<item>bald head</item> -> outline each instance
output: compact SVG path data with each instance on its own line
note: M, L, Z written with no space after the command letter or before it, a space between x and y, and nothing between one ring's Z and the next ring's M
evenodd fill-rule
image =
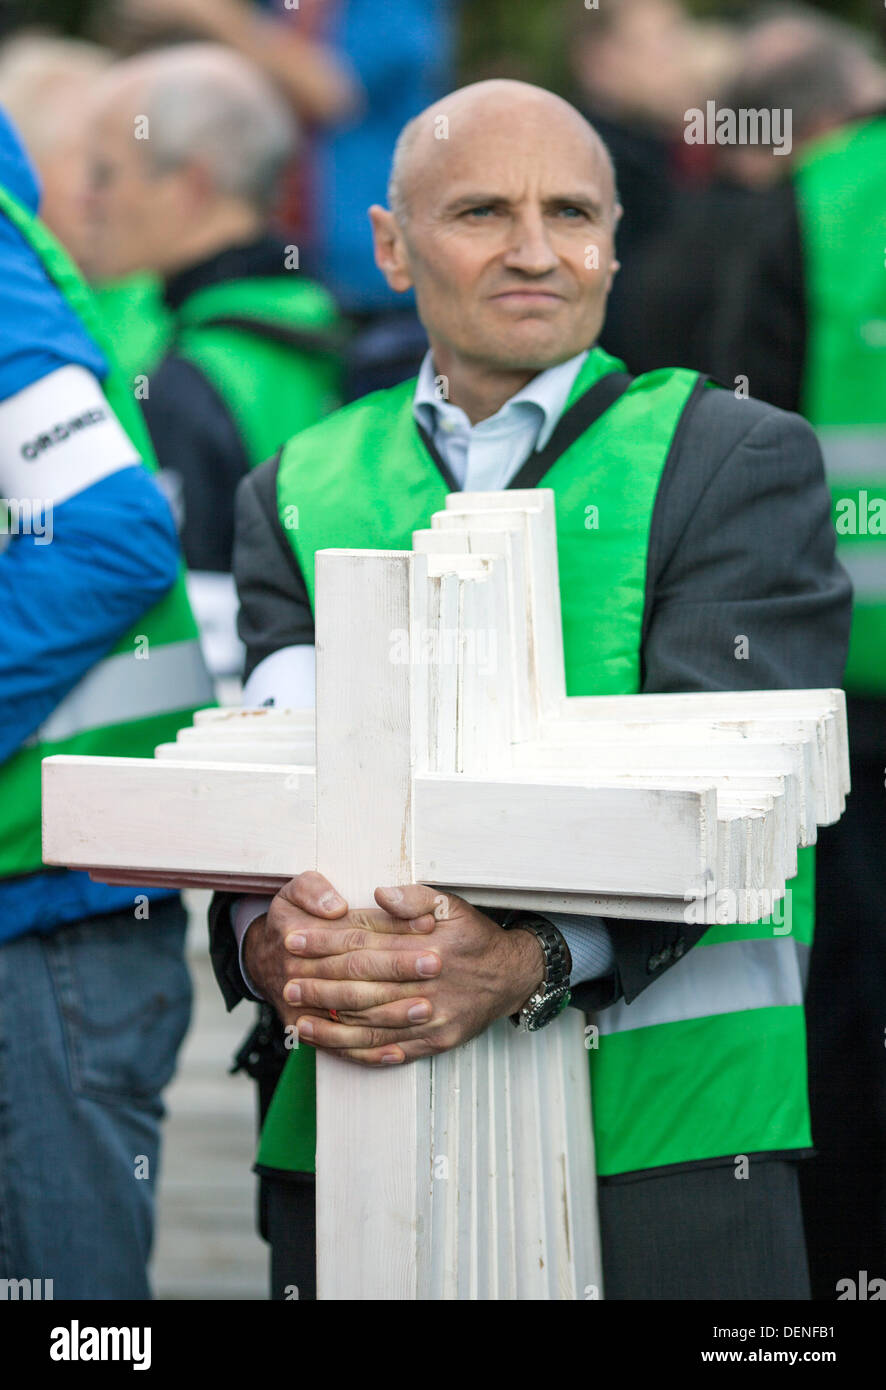
M567 142L576 148L595 169L611 214L617 203L614 167L608 149L590 123L568 102L541 87L515 80L493 79L474 83L449 94L412 119L403 129L395 146L388 188L389 206L401 225L405 225L413 208L429 191L437 190L463 168L468 150L475 161L486 161L492 166L501 150Z
M489 80L461 89L431 106L406 127L397 144L391 177L390 208L370 208L377 262L393 290L414 290L420 319L427 331L437 372L446 382L450 400L464 408L472 420L484 418L536 373L579 354L597 339L617 264L613 243L619 210L611 160L599 136L573 106L541 88L517 81Z

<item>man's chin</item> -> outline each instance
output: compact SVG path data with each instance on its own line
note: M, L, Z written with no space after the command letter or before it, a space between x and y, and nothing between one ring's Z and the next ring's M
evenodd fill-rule
M480 357L485 357L488 362L504 369L531 371L537 373L559 364L586 350L591 344L589 340L575 341L572 336L548 332L540 333L514 331L506 340L499 340L489 345L488 354L474 353Z

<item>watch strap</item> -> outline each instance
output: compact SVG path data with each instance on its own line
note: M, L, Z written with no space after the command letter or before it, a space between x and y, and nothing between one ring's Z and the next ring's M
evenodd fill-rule
M537 938L543 950L545 961L545 971L544 986L548 988L568 986L572 967L571 953L564 936L554 924L541 915L522 910L507 912L500 923L503 929L519 929L531 931Z

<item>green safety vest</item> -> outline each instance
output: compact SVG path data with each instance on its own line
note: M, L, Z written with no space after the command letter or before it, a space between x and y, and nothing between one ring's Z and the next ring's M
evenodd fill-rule
M169 351L190 361L205 376L228 408L241 436L250 465L254 467L273 455L291 435L315 423L340 405L343 337L335 303L322 287L291 274L277 277L250 277L209 286L193 293L175 313L175 335Z
M33 873L42 867L41 828L41 760L50 754L65 754L151 757L158 743L174 741L179 728L191 722L194 711L214 702L212 688L203 663L195 624L186 597L183 570L169 593L141 617L104 659L97 663L55 709L24 747L0 767L0 877ZM109 372L103 383L105 397L146 466L153 472L156 467L141 413L117 368L104 324L89 290L64 250L38 219L6 189L0 186L0 209L40 259L46 271L108 362Z
M800 871L793 885L793 932L781 936L770 919L750 925L712 926L685 959L630 1005L618 1004L598 1015L599 1047L589 1049L598 1171L610 1175L689 1161L810 1147L800 952L812 937L813 850L800 850ZM574 696L638 693L648 544L653 505L676 427L698 377L686 370L658 370L642 376L556 460L539 484L555 493L567 691ZM324 547L410 549L412 530L429 526L432 513L443 508L448 488L417 433L412 412L414 380L360 400L287 443L277 475L279 512L296 505L299 527L286 529L313 601L315 551ZM315 1157L314 1052L304 1047L292 1051L270 1104L257 1157L262 1166L311 1171ZM623 364L597 348L585 360L567 404ZM599 530L586 529L587 507L598 506Z
M855 598L845 683L851 694L886 696L886 269L886 116L840 129L803 153L794 175L801 230L807 298L808 340L801 409L819 433L832 496L839 557L853 581Z
M160 277L150 272L139 272L121 280L92 285L94 295L113 342L116 361L133 391L139 387L138 377L153 370L169 347L174 331L174 319L163 298L163 283Z

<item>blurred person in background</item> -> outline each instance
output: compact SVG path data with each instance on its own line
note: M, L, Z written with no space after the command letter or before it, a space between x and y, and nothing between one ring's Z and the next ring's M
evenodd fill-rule
M45 1280L42 1297L62 1299L144 1299L151 1296L146 1272L152 1239L163 1099L190 1016L191 985L184 957L185 915L177 895L166 890L98 884L85 873L44 867L41 842L41 759L56 753L147 756L212 698L183 584L173 518L142 462L152 466L150 445L137 406L113 363L94 302L69 257L37 218L38 185L13 127L0 111L0 586L4 636L0 651L0 1105L0 1278Z
M291 112L268 79L240 56L217 44L182 44L123 61L99 84L91 128L89 210L92 272L112 279L145 269L163 278L164 302L173 322L173 339L163 361L143 378L139 394L157 455L178 505L191 594L212 672L222 679L239 673L241 650L236 634L236 599L230 576L235 486L251 468L270 457L292 433L314 422L339 403L343 339L335 305L326 291L300 273L298 249L269 231L269 217L281 174L293 154L296 136Z
M84 194L87 153L87 110L90 90L113 61L113 54L95 43L38 33L21 33L0 45L0 102L17 129L41 183L40 217L78 264L82 267L89 244Z
M115 0L106 7L104 23L116 42L140 47L163 36L200 36L231 46L270 76L299 117L306 135L301 161L282 209L284 223L303 251L304 261L330 289L357 329L351 344L346 394L350 398L402 380L416 371L428 344L410 297L404 305L378 279L366 230L366 207L383 200L392 148L403 124L452 86L453 35L459 0L387 0L383 9L373 0L302 0L298 7L272 0Z
M752 394L804 415L817 428L831 488L839 556L855 585L853 622L845 681L848 697L852 792L840 824L821 831L817 859L817 935L811 959L807 1003L813 1136L819 1156L801 1172L813 1294L820 1299L836 1299L840 1280L886 1275L886 1058L883 1005L886 994L886 922L881 869L886 832L886 462L886 90L883 71L860 36L833 20L794 8L754 27L747 36L743 93L792 108L797 136L783 180L773 189L757 225L729 266L718 336L720 375L746 374Z
M618 234L618 256L628 273L616 279L610 298L604 334L604 346L636 369L631 353L635 334L624 301L624 289L650 242L670 216L678 193L678 166L675 158L685 109L692 105L695 88L693 65L695 28L680 0L616 0L592 10L566 5L566 39L575 103L596 128L612 154L623 215Z
M113 62L114 54L97 44L36 32L22 32L0 46L0 102L15 123L42 186L41 218L87 276L90 270L90 242L86 214L87 129L90 100L95 83ZM128 380L156 365L168 344L172 320L163 301L161 281L154 274L140 271L119 281L92 283L92 288L113 329L115 357Z
M623 284L623 309L630 341L625 350L632 368L651 371L676 359L699 370L716 373L725 383L750 370L747 360L737 362L724 352L720 328L721 306L733 297L733 259L744 256L746 244L755 242L758 226L769 221L772 189L789 175L791 152L777 153L772 142L706 146L712 165L709 181L682 189L656 232L650 235L636 260L632 280ZM777 8L773 18L760 19L747 31L735 33L733 70L695 91L690 106L703 110L711 99L718 111L790 111L793 151L867 106L875 71L861 38L849 27L794 7ZM751 391L756 394L763 353L766 374L798 370L797 352L784 356L783 323L757 342ZM796 388L785 396L760 395L788 408L797 408Z

